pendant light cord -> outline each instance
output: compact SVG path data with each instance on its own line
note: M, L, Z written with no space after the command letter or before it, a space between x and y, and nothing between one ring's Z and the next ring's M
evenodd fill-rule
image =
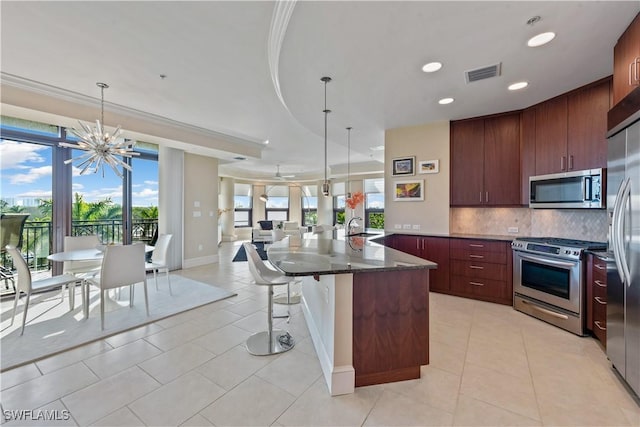
M333 80L329 77L322 77L320 80L324 82L324 111L323 109L324 117L324 153L325 157L324 168L324 174L323 193L326 197L329 193L328 172L328 155L327 132L327 128L328 114L332 111L327 108L327 83Z
M347 160L348 158L347 167L347 191L348 197L351 197L351 192L350 171L350 136L352 128L353 127L347 127L348 133L348 153Z

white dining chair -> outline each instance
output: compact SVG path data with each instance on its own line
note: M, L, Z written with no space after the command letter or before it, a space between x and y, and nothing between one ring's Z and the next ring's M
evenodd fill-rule
M163 234L158 236L151 258L151 262L145 263L145 268L147 272L153 272L156 288L158 291L158 280L157 276L161 271L165 271L169 289L169 294L172 295L171 283L170 279L168 263L168 249L172 238L172 234Z
M288 284L291 279L274 270L270 269L262 260L252 243L247 242L243 244L247 257L249 268L256 285L268 287L268 319L267 330L253 334L246 340L246 347L249 353L255 355L270 355L285 352L293 348L295 343L293 338L288 331L273 329L273 286Z
M149 310L145 264L145 245L141 244L134 244L132 245L109 245L105 247L104 255L99 276L89 280L99 287L100 293L101 330L104 329L105 297L107 298L106 292L111 289L115 289L125 286L130 286L130 300L129 304L132 308L134 299L134 285L138 283L143 283L144 294L146 313L149 317ZM88 294L86 297L88 302Z
M33 292L52 290L59 288L62 290L62 301L64 301L64 290L68 285L69 293L69 302L70 310L74 310L74 302L75 284L80 283L83 289L84 294L85 283L82 279L70 274L66 274L55 276L41 280L33 281L28 265L26 261L20 252L15 246L7 245L6 249L12 258L15 267L17 271L16 293L13 308L13 313L11 325L13 325L17 309L18 301L22 293L26 294L25 304L22 319L20 335L23 335L31 296Z
M72 274L83 278L94 276L98 274L100 270L102 261L100 260L88 260L84 261L67 261L63 263L63 273L68 274ZM100 245L100 241L97 235L88 235L84 236L64 236L64 250L65 252L77 250L90 249L97 249Z

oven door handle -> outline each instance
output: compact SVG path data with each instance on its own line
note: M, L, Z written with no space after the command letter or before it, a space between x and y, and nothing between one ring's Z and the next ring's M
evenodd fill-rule
M567 320L568 316L563 314L557 313L553 311L543 308L535 304L523 299L522 302L525 304L529 305L534 309L545 314L558 318L565 320Z
M548 265L559 267L567 268L571 268L575 266L577 262L557 260L524 253L520 252L518 256L520 259L538 263Z

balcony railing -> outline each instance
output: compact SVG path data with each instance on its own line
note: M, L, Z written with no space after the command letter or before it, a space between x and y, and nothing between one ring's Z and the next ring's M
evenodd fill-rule
M51 221L26 221L23 233L22 252L26 259L32 272L37 273L51 270L51 262L46 258L52 252L53 230ZM97 235L104 244L123 242L123 227L122 220L82 220L80 221L72 221L72 236L91 235ZM139 219L132 222L132 238L134 242L143 242L149 245L157 231L158 219ZM3 267L13 269L12 259L3 255L1 262ZM8 286L2 286L4 292ZM14 290L9 286L11 293Z

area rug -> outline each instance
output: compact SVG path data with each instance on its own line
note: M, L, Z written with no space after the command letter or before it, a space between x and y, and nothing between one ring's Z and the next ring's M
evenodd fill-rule
M91 286L89 319L84 319L82 311L81 294L77 286L74 311L69 311L68 291L62 303L59 291L33 295L29 308L24 335L20 336L20 329L25 296L21 298L14 324L10 326L12 311L12 301L2 301L0 341L0 371L2 371L103 338L156 321L175 314L237 295L226 290L177 275L171 274L171 280L173 295L169 295L167 282L163 274L159 278L159 291L155 287L154 279L148 280L149 316L146 316L142 284L136 285L134 303L133 307L129 307L129 299L128 288L124 288L119 299L109 299L105 316L105 329L101 331L99 291Z
M247 261L247 257L246 252L243 245L241 245L231 262L238 262ZM254 242L253 244L256 248L258 253L262 260L267 260L267 254L264 248L264 242Z

